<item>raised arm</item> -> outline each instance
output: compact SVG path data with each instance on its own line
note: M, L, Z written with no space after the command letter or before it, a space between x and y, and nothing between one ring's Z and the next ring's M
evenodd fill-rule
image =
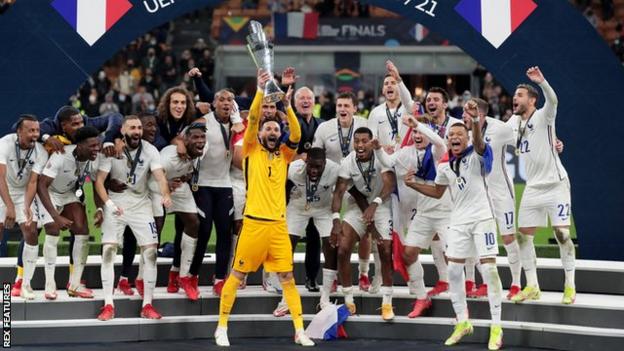
M200 101L204 102L208 102L213 101L214 97L214 93L203 80L201 71L197 67L193 67L188 73L188 74L192 79L200 99Z
M243 142L243 157L245 157L254 145L258 142L257 137L258 133L261 114L261 109L263 97L263 93L261 89L257 89L256 93L249 112L248 119L248 125L246 130L245 130Z
M296 149L298 145L301 138L301 129L298 120L294 111L290 103L293 92L292 86L291 88L290 86L283 100L282 101L286 110L287 114L287 118L289 129L290 135L288 140L290 144L289 147L294 146L293 148Z
M486 144L483 138L481 130L478 107L477 103L473 100L469 100L464 106L464 115L466 115L472 119L472 140L475 152L480 155L484 155Z
M261 115L261 109L263 98L263 90L264 86L270 78L269 74L259 69L258 74L258 87L251 106L248 117L248 124L244 134L243 151L243 155L246 156L253 146L258 142L257 138Z
M411 126L427 137L432 144L432 151L434 158L436 162L440 160L443 155L447 152L447 147L443 139L429 127L422 123L417 122L415 118L410 116L410 123L414 123L415 127Z
M376 160L378 159L382 166L386 168L391 168L395 166L398 156L399 152L396 152L390 155L386 152L377 139L374 139L370 142L373 148Z
M529 68L526 73L528 78L533 82L539 85L544 95L545 101L543 108L545 111L545 116L550 124L555 120L557 107L558 103L558 99L556 93L546 80L544 76L539 67L535 66Z
M397 68L392 61L388 60L386 63L386 69L391 76L397 81L399 89L399 94L400 100L405 109L409 113L411 113L414 103L412 96L409 90L404 83Z

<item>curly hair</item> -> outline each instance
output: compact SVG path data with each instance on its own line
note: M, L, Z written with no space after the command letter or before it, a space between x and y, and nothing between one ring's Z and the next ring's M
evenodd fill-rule
M195 118L195 107L193 101L193 97L191 93L186 89L182 87L178 86L179 87L172 87L166 91L161 99L159 104L157 108L157 112L158 118L161 122L166 122L170 116L170 112L169 108L171 97L174 93L184 94L186 98L186 109L182 119L185 125L190 124Z

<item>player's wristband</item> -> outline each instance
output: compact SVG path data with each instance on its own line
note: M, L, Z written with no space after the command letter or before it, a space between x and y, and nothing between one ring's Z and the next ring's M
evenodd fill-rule
M479 123L479 118L477 117L473 117L472 120L473 123Z
M102 207L98 207L96 210L96 214L98 212L103 212L103 211Z
M377 197L372 201L378 205L381 205L383 202L383 200L379 197Z
M340 214L339 212L335 212L333 213L332 214L332 220L339 219L340 219Z

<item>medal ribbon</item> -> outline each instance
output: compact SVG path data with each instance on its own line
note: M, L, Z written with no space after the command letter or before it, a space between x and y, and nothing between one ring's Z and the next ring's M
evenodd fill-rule
M142 142L141 140L138 147L133 161L129 149L126 147L124 147L124 152L127 159L128 164L128 168L130 168L130 172L128 176L129 179L133 178L134 175L139 161L142 150Z
M347 137L345 137L342 133L342 129L340 125L340 123L337 118L337 123L338 135L342 153L343 157L345 157L350 153L349 149L354 125L354 120L352 120L351 125L350 125Z
M34 147L28 150L26 154L24 159L22 160L20 156L21 150L19 143L19 139L18 139L15 144L15 148L18 167L17 178L21 179L25 168L29 161L32 154L34 150Z
M518 150L520 150L520 146L527 127L536 110L535 110L527 120L525 125L524 128L521 127L522 123L522 119L523 118L519 117L518 129L519 131L517 139L516 148Z
M200 168L200 164L201 160L200 157L198 157L196 162L193 163L193 170L192 174L191 185L196 187L198 183L199 174Z
M225 149L226 149L226 155L230 156L229 155L230 147L230 144L233 133L228 134L225 128L221 122L219 122L219 124ZM230 125L228 122L228 126Z
M397 137L399 133L398 128L398 117L399 111L402 105L400 101L393 115L391 112L387 104L386 105L386 113L387 117L392 129L392 137L393 139Z
M361 174L365 182L366 188L368 192L371 192L372 190L371 186L372 174L374 170L374 163L375 159L374 152L371 156L370 163L369 163L367 171L364 171L360 162L356 160L356 163Z
M80 168L79 162L76 158L76 171L77 179L75 185L75 190L83 189L82 188L86 179L87 174L90 172L90 160L88 160L85 164L84 168L81 173Z

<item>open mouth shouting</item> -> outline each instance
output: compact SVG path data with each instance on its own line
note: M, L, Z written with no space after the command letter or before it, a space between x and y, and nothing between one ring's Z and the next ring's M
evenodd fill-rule
M141 135L137 133L138 134L128 135L126 136L126 140L130 147L133 148L137 148L139 145L141 141Z
M363 147L365 146L355 147L356 157L361 160L366 158L367 154L367 151L365 147Z
M279 141L279 137L275 135L270 135L266 137L266 145L268 149L273 150L275 149Z
M463 151L463 148L461 140L458 138L454 138L449 140L450 149L452 153L456 156L460 155Z

